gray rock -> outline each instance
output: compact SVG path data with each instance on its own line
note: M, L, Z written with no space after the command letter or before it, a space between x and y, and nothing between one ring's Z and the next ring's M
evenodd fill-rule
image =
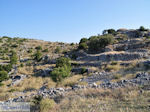
M20 82L24 80L27 76L22 74L23 75L17 75L12 78L12 81L11 86L19 84Z
M50 68L45 68L47 69L42 69L38 75L39 76L45 77L50 76L50 72L54 69Z

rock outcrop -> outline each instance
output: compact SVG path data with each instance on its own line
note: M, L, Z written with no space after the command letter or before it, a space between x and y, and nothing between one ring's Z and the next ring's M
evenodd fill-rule
M135 53L126 52L123 52L119 53L104 53L97 55L90 55L82 58L81 60L84 61L99 61L103 62L114 61L126 61L140 59L144 57L147 57L147 55L142 53L138 53L134 52Z
M12 81L11 86L19 84L20 82L24 80L27 76L22 74L23 75L17 75L12 78Z

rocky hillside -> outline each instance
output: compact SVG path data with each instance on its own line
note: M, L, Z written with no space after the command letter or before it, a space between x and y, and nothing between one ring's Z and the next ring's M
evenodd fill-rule
M138 28L140 29L127 30L129 29L120 29L116 31L113 29L104 30L102 35L92 36L88 38L82 38L79 44L72 43L48 42L40 40L17 38L11 38L6 36L0 37L0 100L2 104L8 102L23 102L27 101L31 102L31 111L36 112L46 112L50 111L55 112L106 112L110 111L115 112L150 112L150 106L149 104L150 100L150 62L149 58L150 54L150 30L143 27ZM47 105L49 106L42 106Z

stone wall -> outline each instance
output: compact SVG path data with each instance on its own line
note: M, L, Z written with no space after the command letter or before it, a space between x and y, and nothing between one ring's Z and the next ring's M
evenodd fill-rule
M90 55L82 58L79 60L88 61L100 61L104 62L113 61L127 61L131 60L140 59L146 56L144 55L146 54L140 53L132 53L127 52L123 53L115 53L105 54L105 53L98 55L100 56L94 55Z

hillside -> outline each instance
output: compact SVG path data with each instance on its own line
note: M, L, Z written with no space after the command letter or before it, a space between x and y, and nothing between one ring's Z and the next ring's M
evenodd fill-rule
M0 101L5 102L31 102L31 111L36 112L100 112L150 112L150 60L149 61L150 53L150 30L143 27L138 28L140 29L134 29L130 30L126 29L119 29L116 31L113 29L104 30L102 35L98 35L87 38L82 38L78 44L73 43L51 42L39 40L20 38L11 38L6 36L0 37Z

